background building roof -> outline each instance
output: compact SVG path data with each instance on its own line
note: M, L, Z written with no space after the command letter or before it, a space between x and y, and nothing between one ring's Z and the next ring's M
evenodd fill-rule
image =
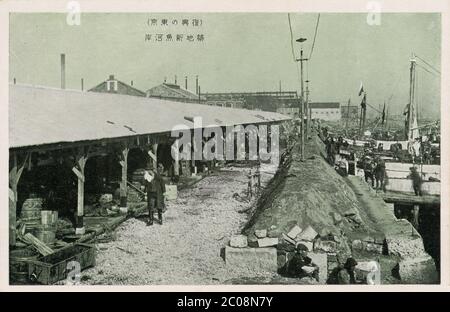
M176 98L197 101L199 100L199 95L192 92L186 89L182 88L178 84L164 83L149 89L146 92L147 96L153 97L172 98ZM205 98L200 94L200 99L204 100Z
M335 109L340 107L340 103L338 102L317 102L313 103L310 103L310 108L327 109Z
M114 78L114 75L110 75L109 79L103 82L88 90L88 91L95 92L116 93L137 96L146 96L146 93L128 84ZM112 89L111 87L108 91L107 85L108 81L116 81L117 83L117 90Z
M9 102L9 144L10 148L51 144L125 137L136 135L169 132L177 125L185 125L192 129L194 125L189 119L198 116L203 117L203 127L210 125L224 126L242 124L255 124L286 120L290 118L278 113L218 107L199 104L188 104L160 99L116 94L87 92L20 85L10 85Z

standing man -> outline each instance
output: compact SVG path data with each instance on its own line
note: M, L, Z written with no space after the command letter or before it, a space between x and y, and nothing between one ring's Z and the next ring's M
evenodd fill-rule
M375 169L376 189L385 190L384 183L384 178L386 173L385 164L383 160L378 158Z
M410 175L408 177L412 179L413 187L414 191L416 196L422 196L421 187L423 181L415 166L409 168L411 172Z
M371 186L374 187L373 170L372 165L372 161L369 156L365 156L363 162L364 177L366 182L369 183L369 178L371 181Z
M253 175L251 169L250 170L247 176L248 180L248 185L247 189L248 197L251 198L252 198L253 194Z
M145 177L146 182L147 198L147 204L149 212L149 219L146 226L153 225L154 215L155 209L157 210L159 223L162 225L162 214L164 205L165 184L162 178L161 173L163 172L163 168L162 164L159 164L157 170L155 171L146 172Z

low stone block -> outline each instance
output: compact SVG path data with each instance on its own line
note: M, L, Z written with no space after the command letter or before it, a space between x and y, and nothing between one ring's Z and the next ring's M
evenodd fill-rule
M365 247L365 250L369 252L377 253L378 254L382 254L383 250L383 245L379 244L371 243L367 243Z
M300 240L308 241L312 241L317 237L318 233L310 226L307 227L307 228L300 233L297 237Z
M361 240L368 243L374 243L375 241L375 239L373 237L367 236L365 237L363 237L365 238Z
M267 237L273 238L277 238L281 236L282 234L281 230L274 228L276 229L269 229L267 232Z
M295 225L287 234L287 236L293 239L295 239L302 231L302 229L297 225Z
M226 265L240 270L247 270L252 271L256 273L267 272L277 272L278 266L278 261L277 252L276 248L271 247L265 248L235 248L227 246L225 248L225 259Z
M439 283L439 277L436 268L434 260L429 256L424 256L419 258L403 260L399 262L399 273L402 283L407 284L435 284Z
M286 242L291 244L295 246L296 245L296 241L288 236L286 234L282 233L282 239Z
M386 237L387 250L389 255L393 255L398 256L405 259L414 258L420 257L426 254L421 236L411 236L411 234L404 234L402 235L398 235Z
M255 230L255 235L256 237L261 239L262 238L268 237L267 236L267 230L265 229L261 230Z
M248 245L247 236L243 235L235 235L233 236L232 236L229 243L231 247L242 248L247 247Z
M363 249L363 245L361 240L353 240L352 243L352 249L355 250L361 250Z
M320 251L328 253L335 253L337 248L337 243L333 241L325 240L317 240L314 245L314 250L316 251Z
M277 246L279 241L278 238L271 238L265 237L267 238L258 239L258 246L261 247L266 247Z
M324 284L326 283L328 272L327 255L324 253L317 253L309 252L308 255L312 260L312 262L316 264L319 268L319 283Z

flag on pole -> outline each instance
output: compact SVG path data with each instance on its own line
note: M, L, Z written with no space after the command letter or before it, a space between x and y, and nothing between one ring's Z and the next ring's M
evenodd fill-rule
M366 108L366 95L364 94L363 98L360 105L361 105L361 108L364 109Z
M385 101L384 104L382 114L382 119L381 124L383 125L385 121L386 112L385 110L386 106L385 108Z
M364 91L363 85L362 82L361 82L359 90L358 96L362 96L361 95Z

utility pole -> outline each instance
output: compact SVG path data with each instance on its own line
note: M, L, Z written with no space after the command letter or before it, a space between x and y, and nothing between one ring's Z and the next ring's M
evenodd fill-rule
M348 100L347 110L346 123L345 130L347 133L348 129L348 123L350 115L350 97Z
M305 115L304 108L304 90L303 69L303 62L308 60L305 58L303 58L303 48L301 47L300 59L296 59L297 62L300 61L301 73L301 90L300 107L301 129L301 161L304 161L305 151L305 130L304 119ZM301 43L307 40L306 38L300 38L296 40L297 42Z
M309 104L309 80L306 80L306 87L305 96L307 120L307 131L306 138L309 139L311 138L311 108Z
M367 106L366 97L366 92L364 92L363 99L364 100L362 100L364 104L362 108L362 116L361 131L360 135L361 137L365 134L364 133L366 118L366 109L367 111L366 104Z

